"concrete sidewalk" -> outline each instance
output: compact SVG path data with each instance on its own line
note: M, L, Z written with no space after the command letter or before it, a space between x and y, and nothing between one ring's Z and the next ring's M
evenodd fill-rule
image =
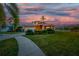
M29 39L25 37L21 36L16 36L15 39L17 40L19 47L19 51L18 56L45 56L45 55L38 46Z

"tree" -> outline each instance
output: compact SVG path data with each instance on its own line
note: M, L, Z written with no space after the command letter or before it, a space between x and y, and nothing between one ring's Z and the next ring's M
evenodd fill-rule
M16 4L15 3L11 3L5 4L7 3L1 4L0 2L0 31L5 25L6 27L6 20L5 22L6 18L5 11L4 10L4 6L5 6L10 14L14 19L14 31L18 26L19 22L19 18L18 13L19 15L19 10Z
M14 30L17 29L17 28L19 24L19 18L18 13L19 15L19 10L16 4L14 3L10 3L8 4L4 4L8 10L8 11L14 19Z
M0 31L5 25L6 27L5 17L6 19L4 9L2 4L0 2Z
M75 26L71 28L71 31L79 31L79 26Z

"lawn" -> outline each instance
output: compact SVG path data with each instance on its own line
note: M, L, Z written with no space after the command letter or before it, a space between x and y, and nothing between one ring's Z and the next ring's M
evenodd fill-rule
M18 34L23 32L0 32L0 34Z
M13 38L9 39L0 41L0 56L16 56L18 52L18 48L17 41Z
M79 57L79 32L57 32L54 34L48 34L44 35L46 34L42 35L27 35L25 36L29 38L38 45L46 55L51 56L77 56L78 55Z

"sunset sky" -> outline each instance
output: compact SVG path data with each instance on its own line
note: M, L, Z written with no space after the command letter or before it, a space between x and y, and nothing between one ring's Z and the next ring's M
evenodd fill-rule
M19 5L18 3L18 7L20 10L20 19L21 23L31 22L36 20L40 20L41 16L45 15L44 16L46 17L46 21L51 21L56 23L65 24L78 24L79 22L79 4L75 3L71 4L67 3L24 3L22 4L21 2Z

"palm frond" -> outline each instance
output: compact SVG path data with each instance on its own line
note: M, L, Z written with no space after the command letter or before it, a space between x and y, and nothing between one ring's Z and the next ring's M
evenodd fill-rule
M15 12L17 12L18 14L19 10L17 6L17 4L13 3L10 3L10 6L14 8Z
M0 27L6 26L5 25L6 22L5 21L6 19L4 9L3 5L0 3Z
M16 12L17 6L15 4L9 4L8 6L7 4L4 5L7 7L8 11L12 16L14 18L14 27L16 29L19 23L19 16L18 16L18 12L17 12L18 10ZM12 7L14 5L14 7ZM16 6L16 8L15 7ZM11 5L11 6L10 6Z

